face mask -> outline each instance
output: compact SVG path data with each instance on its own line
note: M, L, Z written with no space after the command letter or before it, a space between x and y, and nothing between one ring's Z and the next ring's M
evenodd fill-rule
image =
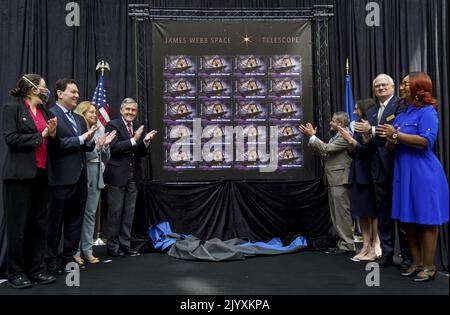
M45 103L47 103L49 101L50 95L50 91L47 89L40 89L40 94L38 94L38 97Z
M38 97L45 103L47 103L49 100L50 94L50 90L49 90L46 88L39 88L30 80L25 76L22 77L22 78L32 85L35 88L39 90L39 94L36 96Z

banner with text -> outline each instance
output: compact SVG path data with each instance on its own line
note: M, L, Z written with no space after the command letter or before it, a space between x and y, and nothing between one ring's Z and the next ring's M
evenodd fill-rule
M183 22L165 21L152 23L152 96L150 120L154 129L158 130L158 136L152 148L153 173L156 180L181 180L254 179L305 179L313 175L313 157L299 130L299 124L313 120L311 22Z

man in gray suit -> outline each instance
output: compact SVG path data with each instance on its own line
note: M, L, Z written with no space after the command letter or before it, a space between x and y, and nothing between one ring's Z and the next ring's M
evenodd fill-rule
M347 152L348 145L346 141L337 131L337 127L340 126L347 129L351 118L344 112L335 112L330 123L330 129L337 134L329 140L327 144L315 136L317 129L309 123L300 126L300 130L305 136L309 137L309 144L314 150L318 154L325 160L325 168L326 180L328 184L328 192L330 212L333 225L339 239L337 248L330 249L330 253L335 255L352 254L355 250L355 246L353 238L353 224L350 209L350 188L348 184L349 173L351 164L351 159Z

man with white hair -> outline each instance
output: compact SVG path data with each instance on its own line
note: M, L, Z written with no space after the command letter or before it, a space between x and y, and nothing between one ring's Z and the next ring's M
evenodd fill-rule
M380 267L385 267L394 264L393 260L395 236L395 223L391 216L393 169L394 159L393 152L389 152L386 148L386 138L377 136L377 130L376 126L386 124L393 124L396 116L404 110L403 106L398 105L398 98L394 96L395 86L393 79L389 76L385 74L380 74L373 80L373 91L377 100L377 104L369 109L366 114L367 120L355 123L355 131L362 133L365 140L373 149L373 154L371 164L371 173L373 178L379 221L379 235L381 242L382 257L378 260ZM400 266L401 269L408 269L411 262L410 256L406 242L405 233L399 229L400 248L403 260Z

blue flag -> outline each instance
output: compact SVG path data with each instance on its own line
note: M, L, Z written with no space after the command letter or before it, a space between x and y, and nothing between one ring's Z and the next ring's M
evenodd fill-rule
M355 104L352 89L352 85L351 76L348 74L346 77L345 97L345 110L349 115L352 122L354 118L354 117L353 113Z
M351 77L348 73L346 76L345 98L345 110L348 114L350 118L350 120L352 123L355 119L355 118L353 114L355 104L352 89L352 84ZM353 124L351 124L350 128L353 132Z

